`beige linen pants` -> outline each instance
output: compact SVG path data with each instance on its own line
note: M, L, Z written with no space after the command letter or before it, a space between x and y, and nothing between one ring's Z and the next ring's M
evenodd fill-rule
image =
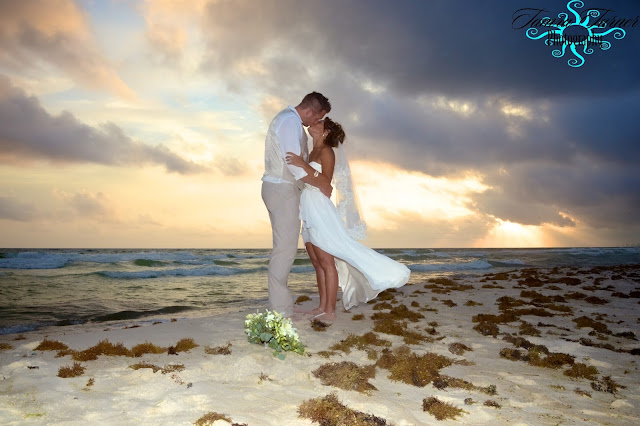
M293 301L291 293L287 285L288 278L296 255L301 222L299 218L299 204L301 191L297 186L285 183L262 182L262 197L268 211L272 228L273 244L268 270L268 292L270 309L278 312L286 316L291 316L293 312Z

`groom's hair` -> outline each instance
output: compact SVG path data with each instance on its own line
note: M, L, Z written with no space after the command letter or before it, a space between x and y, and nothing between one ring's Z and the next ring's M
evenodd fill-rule
M315 113L319 113L322 109L328 114L331 110L331 105L329 101L326 97L321 94L317 92L313 92L306 95L300 103L300 108L311 108Z

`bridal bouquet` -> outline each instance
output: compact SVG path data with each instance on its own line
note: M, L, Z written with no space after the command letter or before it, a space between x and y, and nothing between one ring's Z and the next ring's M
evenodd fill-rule
M302 355L305 349L300 340L295 328L294 329L290 318L284 318L279 312L267 310L265 313L248 314L246 318L244 330L248 337L248 340L252 343L262 343L274 349L274 354L284 360L284 351L292 351Z

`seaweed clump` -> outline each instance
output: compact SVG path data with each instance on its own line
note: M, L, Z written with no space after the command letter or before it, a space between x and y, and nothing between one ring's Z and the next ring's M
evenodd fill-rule
M10 350L14 348L13 347L12 345L8 343L3 342L1 343L0 344L0 351Z
M172 348L174 349L176 353L185 352L187 352L199 346L200 345L196 344L193 338L184 338L180 340L176 343L175 347L170 347L169 349L170 353Z
M563 374L570 377L575 378L585 378L589 380L596 380L599 373L596 367L592 366L588 366L583 363L575 363L567 370Z
M161 347L149 342L144 342L146 343L139 344L132 347L130 352L133 357L140 357L145 354L151 353L152 354L160 354L164 353L169 349L166 347Z
M74 362L73 366L64 366L59 368L58 373L58 377L64 378L77 377L82 375L85 371L85 367L78 362Z
M350 334L344 339L330 347L330 349L342 351L349 355L350 351L354 347L360 350L367 350L371 346L389 347L392 345L390 341L379 338L374 332L368 332L361 336Z
M423 387L432 382L440 376L439 371L443 368L447 367L456 363L453 359L433 353L426 353L422 355L418 355L412 352L408 346L401 346L392 351L388 349L383 349L381 357L377 361L376 366L390 371L389 379L402 382L419 387Z
M591 382L591 386L593 390L607 393L616 394L619 388L625 388L625 386L620 385L613 380L610 376L605 376L599 381L595 381Z
M438 420L453 419L465 413L465 411L449 403L440 401L437 397L430 397L423 399L423 411L428 412L432 415Z
M502 407L500 404L493 400L487 400L482 404L485 406L496 408L500 409Z
M107 340L103 340L94 346L82 351L76 351L72 353L72 358L77 361L85 361L96 360L99 355L116 356L132 356L132 353L121 343L113 344Z
M206 354L215 355L229 355L232 353L230 349L232 345L229 341L226 346L211 347L205 346L205 352Z
M324 322L316 318L311 321L311 326L313 330L320 332L324 332L328 328L329 328L331 324L326 322Z
M306 301L308 301L312 300L309 296L303 295L301 296L300 296L296 299L295 304L300 304Z
M333 392L332 393L323 397L307 400L302 403L298 409L299 416L310 420L323 426L340 426L344 425L355 426L383 426L387 424L386 420L376 416L351 409L341 403Z
M361 313L359 314L355 314L352 316L352 320L356 321L361 320L363 320L365 316L363 315L365 314Z
M370 365L361 367L354 363L349 361L344 361L339 363L332 363L324 364L312 372L314 376L320 379L323 385L334 386L346 390L355 390L359 392L368 394L373 391L378 389L367 381L375 376L375 365Z
M69 349L67 345L61 342L44 338L43 341L33 350L42 351L58 351L65 350Z
M473 329L477 331L483 335L486 336L490 335L496 338L498 333L499 333L499 328L495 323L482 321L473 327Z
M399 305L395 307L389 307L390 311L386 313L378 312L372 315L370 319L376 320L380 319L407 320L413 322L417 322L421 319L425 319L424 315L414 311L411 311L407 306L403 305Z
M533 366L556 369L560 368L565 365L573 365L575 361L575 357L570 354L550 352L546 346L542 345L536 345L521 337L514 337L509 335L504 337L505 340L511 343L516 347L525 349L529 352L525 354L517 349L507 348L503 348L500 352L501 357L514 361L521 360L527 362Z
M166 374L174 372L179 372L184 370L185 366L182 364L168 364L163 367L159 367L153 364L145 362L141 362L130 366L131 369L136 370L148 368L152 370L154 374L159 371L163 374Z
M448 348L450 352L456 355L463 355L465 351L472 351L473 349L464 344L459 342L455 342L455 343L450 344Z
M434 341L434 339L415 331L409 330L406 322L402 322L394 320L391 318L382 318L374 321L374 331L392 335L402 336L405 343L408 344L417 344L426 341Z
M214 412L208 412L197 420L196 419L195 426L209 426L214 424L218 420L222 420L232 424L232 426L247 426L244 424L232 423L232 420L225 415Z

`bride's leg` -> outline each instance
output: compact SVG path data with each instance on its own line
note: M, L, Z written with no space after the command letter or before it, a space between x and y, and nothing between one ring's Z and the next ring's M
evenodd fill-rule
M315 247L312 243L308 242L304 244L309 256L312 264L316 272L317 285L318 289L319 297L319 306L308 313L312 314L318 314L324 312L326 307L326 296L325 275L315 252Z
M337 296L337 292L339 284L338 274L335 265L335 261L333 256L318 247L314 247L315 254L319 261L320 266L324 273L324 281L326 293L326 302L324 311L325 313L326 319L335 319L336 316L335 311Z

